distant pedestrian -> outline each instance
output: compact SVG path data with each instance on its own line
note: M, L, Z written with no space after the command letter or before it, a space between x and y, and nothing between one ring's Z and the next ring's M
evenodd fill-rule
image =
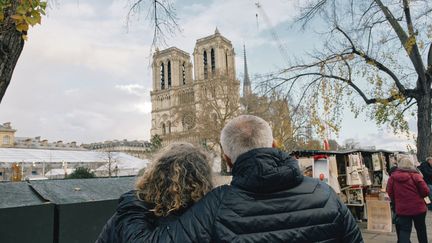
M396 212L395 206L393 200L392 202L391 200L390 205L392 216L392 222L395 226L396 233L399 240L399 232L400 232L399 228L399 224L397 223L398 219ZM395 172L397 169L398 168L397 163L393 163L395 164L392 164L388 172L389 176L391 176L393 172Z
M428 186L430 191L432 192L432 157L428 157L427 159L426 157L426 161L422 162L419 167L418 167L421 172L423 175L423 177ZM431 202L428 206L428 209L432 211L432 204ZM429 194L430 201L432 201L432 193Z
M417 232L417 236L419 243L426 243L428 242L426 229L425 218L427 210L426 205L423 198L429 195L429 189L426 184L421 175L417 170L412 161L408 157L403 157L398 162L398 169L392 173L388 181L387 187L387 191L391 200L394 205L397 216L397 223L399 227L398 242L401 243L406 243L410 242L410 238L412 227L413 220Z

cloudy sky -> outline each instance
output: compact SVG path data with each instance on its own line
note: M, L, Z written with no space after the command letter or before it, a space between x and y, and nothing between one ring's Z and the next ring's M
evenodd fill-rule
M52 141L62 140L68 142L88 143L114 139L149 139L151 115L150 90L151 86L150 49L152 29L144 19L134 19L128 29L126 26L127 0L94 0L90 1L68 0L59 0L56 6L48 10L48 15L43 21L42 25L32 28L17 66L11 83L0 106L0 122L10 121L17 130L17 136L41 136ZM237 75L242 81L243 73L242 46L247 45L249 75L271 72L283 66L285 62L271 34L271 30L277 33L290 56L298 56L318 45L319 39L307 33L301 33L297 29L289 28L289 24L296 12L294 1L281 0L261 1L264 10L269 17L269 22L265 21L255 5L256 0L238 0L234 1L222 0L203 1L195 0L178 0L174 3L179 19L179 23L183 31L167 41L167 46L175 46L192 54L196 39L213 34L216 26L223 36L231 40L237 53L236 59ZM371 122L364 118L354 119L351 113L345 113L340 137L333 137L341 143L348 138L354 138L364 145L390 149L404 149L412 141L402 136L393 135L384 128L378 128Z

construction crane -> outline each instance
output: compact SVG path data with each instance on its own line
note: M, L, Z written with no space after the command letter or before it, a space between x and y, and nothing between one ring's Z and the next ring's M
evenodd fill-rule
M261 14L266 24L269 28L273 40L276 43L280 53L286 65L289 65L288 58L288 54L277 33L274 29L272 24L269 18L264 10L262 5L258 2L256 2L255 5ZM259 28L258 13L256 14L257 28Z

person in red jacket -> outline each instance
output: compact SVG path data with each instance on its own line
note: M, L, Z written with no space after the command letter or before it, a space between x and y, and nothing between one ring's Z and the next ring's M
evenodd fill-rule
M427 210L426 205L423 198L429 195L429 189L422 176L416 169L413 163L410 159L405 157L400 159L398 162L398 169L392 173L387 185L387 192L392 202L395 206L395 210L398 218L397 222L399 229L398 242L403 243L410 242L410 238L413 220L417 232L417 236L419 243L426 243L428 242L426 229L425 218Z

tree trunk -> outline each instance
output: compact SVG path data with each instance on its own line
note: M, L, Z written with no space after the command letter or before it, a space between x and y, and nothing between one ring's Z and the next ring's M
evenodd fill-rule
M417 118L418 118L417 123L418 136L417 137L417 157L420 162L424 161L429 155L429 151L431 143L431 94L430 90L426 90L423 95L419 95L417 102L418 111ZM430 76L427 83L429 83L428 87L430 87Z
M13 72L19 57L23 49L24 41L22 37L22 33L16 30L15 22L9 17L15 12L18 1L13 1L12 7L11 7L5 11L5 17L4 21L0 25L0 103L11 80Z

